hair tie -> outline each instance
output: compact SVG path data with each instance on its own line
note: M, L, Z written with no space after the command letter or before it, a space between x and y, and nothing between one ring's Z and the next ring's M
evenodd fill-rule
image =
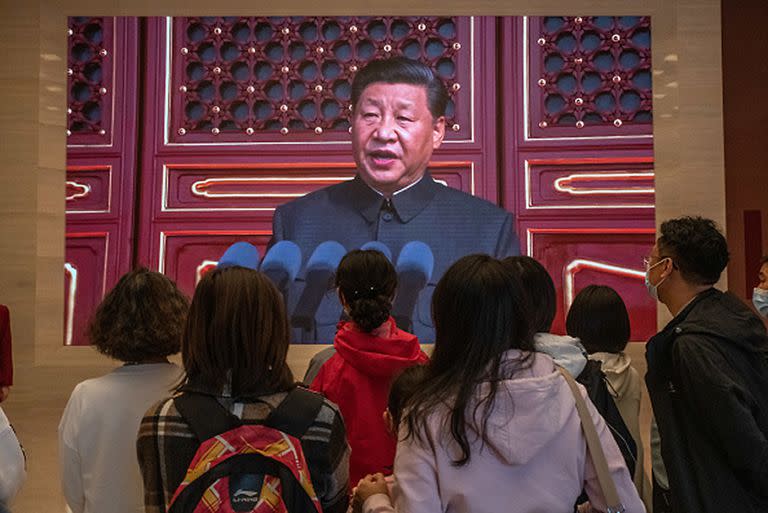
M354 290L352 295L354 300L363 299L375 299L379 295L377 290L372 286L366 289L358 290Z

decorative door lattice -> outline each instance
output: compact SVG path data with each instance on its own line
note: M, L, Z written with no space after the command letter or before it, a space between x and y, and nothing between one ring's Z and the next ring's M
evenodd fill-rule
M104 17L75 17L69 19L68 34L68 93L67 126L68 144L77 145L108 144L113 134L111 124L113 93L113 79L114 23L112 18Z
M427 62L445 83L451 95L447 110L447 125L452 138L467 137L471 93L461 88L469 81L471 63L467 46L470 35L470 20L466 18L412 17L357 17L339 18L317 17L212 17L208 18L176 18L173 23L173 67L170 140L183 143L209 140L213 134L221 142L265 140L288 140L313 136L315 140L346 140L348 136L351 83L357 70L370 60L402 55Z
M73 17L68 19L68 63L66 216L65 289L65 344L88 345L85 330L88 319L103 295L132 264L136 149L137 69L139 32L137 18L90 17Z
M529 41L531 52L529 87L531 91L531 133L534 137L550 137L571 134L576 137L606 135L606 129L611 130L610 135L652 134L651 52L650 17L628 16L620 17L598 16L594 17L555 17L531 18Z

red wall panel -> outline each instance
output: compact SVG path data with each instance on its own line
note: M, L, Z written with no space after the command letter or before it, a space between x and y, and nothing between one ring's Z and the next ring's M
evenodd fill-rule
M654 242L654 229L639 229L627 227L598 228L588 227L554 228L526 227L525 232L530 245L530 255L538 260L550 271L556 286L558 311L552 329L556 333L565 333L565 315L576 294L588 284L597 284L611 286L619 292L630 313L631 325L631 340L646 340L656 332L656 302L648 294L644 286L642 257L648 255Z
M249 230L207 230L203 231L185 230L169 230L160 232L161 241L160 252L160 268L169 278L173 279L184 293L191 297L195 287L201 276L216 265L219 257L223 254L227 247L238 241L247 241L255 245L263 258L266 247L272 234L268 231Z
M82 232L68 234L66 241L65 286L65 300L64 345L87 345L88 341L85 335L85 330L91 314L100 301L105 291L108 274L114 274L112 269L108 269L109 237L109 232Z
M67 310L65 339L76 346L89 343L82 329L106 290L113 286L117 279L131 268L134 248L133 217L136 201L135 192L136 174L136 120L139 25L136 18L82 17L68 19L70 33L69 82L66 206L66 264L65 303L76 308ZM103 244L94 242L92 233L103 233ZM73 270L77 277L77 287L73 286Z

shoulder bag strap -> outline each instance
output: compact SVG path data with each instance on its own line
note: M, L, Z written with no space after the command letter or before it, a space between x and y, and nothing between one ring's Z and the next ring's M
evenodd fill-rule
M620 513L624 512L615 484L610 474L607 461L594 423L590 415L585 402L574 380L567 371L558 366L559 371L567 383L573 394L590 456L597 473L598 480L607 504L607 513Z

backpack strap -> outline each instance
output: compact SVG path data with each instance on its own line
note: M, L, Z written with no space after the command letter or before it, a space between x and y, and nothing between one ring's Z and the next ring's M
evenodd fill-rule
M177 409L199 441L202 442L222 433L242 425L240 419L228 412L218 401L214 396L185 391L174 398L174 403Z
M174 398L175 406L181 415L189 425L196 438L201 442L242 425L242 421L234 415L228 412L213 396L185 391ZM301 387L296 387L288 393L284 400L273 410L265 420L263 424L298 438L302 437L315 420L324 402L323 396Z
M323 396L302 387L297 386L289 392L285 399L273 410L264 422L264 425L286 433L298 439L302 437L314 422L324 402Z

